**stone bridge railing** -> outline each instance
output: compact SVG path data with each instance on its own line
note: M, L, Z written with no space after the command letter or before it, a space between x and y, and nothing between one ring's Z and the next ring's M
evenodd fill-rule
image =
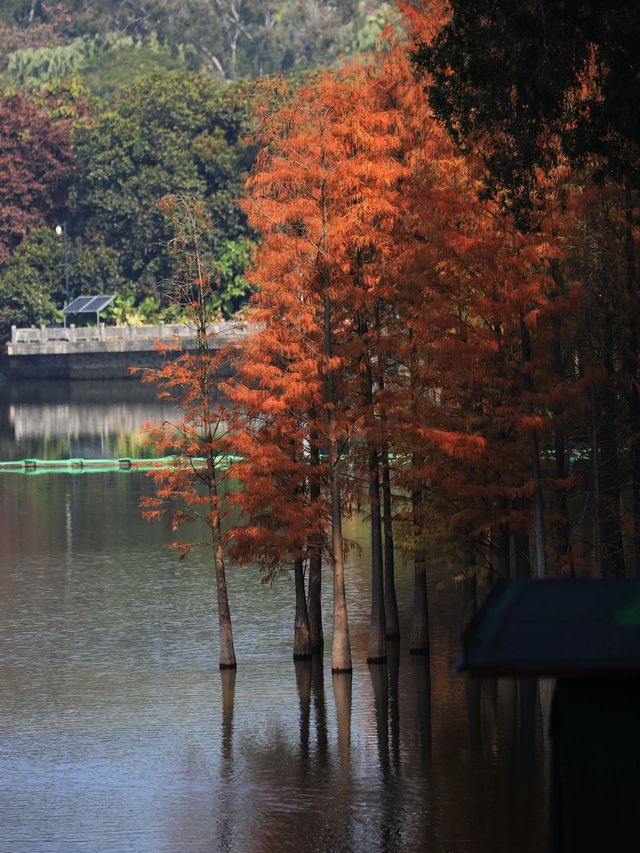
M66 327L51 327L45 326L26 328L11 327L11 340L7 344L7 355L68 354L86 352L131 351L153 349L158 341L169 343L173 340L195 340L195 328L188 325L175 325L161 323L153 326L109 326L102 324L92 327L77 327L71 324ZM210 333L225 342L242 337L246 334L246 327L236 321L220 321L210 326Z

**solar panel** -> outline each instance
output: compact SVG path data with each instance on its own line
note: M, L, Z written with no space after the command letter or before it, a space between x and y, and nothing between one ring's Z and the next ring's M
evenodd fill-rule
M63 310L63 314L80 313L99 313L113 301L116 295L91 295L89 296L80 296L71 301Z

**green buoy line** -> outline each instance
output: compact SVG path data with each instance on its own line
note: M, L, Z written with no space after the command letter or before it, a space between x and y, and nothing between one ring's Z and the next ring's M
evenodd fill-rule
M50 473L100 473L117 471L124 472L139 471L146 472L165 468L193 466L197 468L206 467L206 459L202 457L189 458L173 456L155 458L135 458L127 457L103 459L88 458L50 459L29 458L20 460L0 462L0 472L11 472L32 475ZM230 462L238 461L240 457L230 456L220 456L215 458L219 467L226 467Z

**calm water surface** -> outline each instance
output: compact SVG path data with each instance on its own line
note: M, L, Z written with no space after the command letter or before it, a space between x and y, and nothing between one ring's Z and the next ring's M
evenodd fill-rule
M492 851L540 851L543 847L545 757L536 687L531 682L468 682L452 674L465 607L463 590L446 583L443 568L431 567L432 660L409 657L404 642L391 650L388 666L366 667L369 588L365 524L353 521L346 531L364 547L350 556L348 583L354 674L332 678L330 667L330 599L325 604L326 655L310 664L292 663L293 582L286 579L264 588L253 569L231 569L228 578L239 668L237 674L217 671L215 593L206 554L180 561L163 546L169 539L160 525L141 521L136 504L152 485L141 473L41 474L0 473L0 853L198 853L272 851ZM0 447L4 459L32 456L117 456L137 447L136 431L145 420L167 417L168 412L135 384L75 385L51 384L0 388ZM411 572L400 566L398 590L403 623L408 630Z

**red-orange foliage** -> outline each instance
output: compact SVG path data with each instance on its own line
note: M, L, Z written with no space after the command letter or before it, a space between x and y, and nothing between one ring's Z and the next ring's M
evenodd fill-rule
M226 537L222 523L228 511L224 484L229 475L227 464L230 448L226 409L219 393L219 366L228 355L216 347L211 328L216 313L212 296L215 283L206 260L206 237L208 223L201 203L191 199L169 198L162 205L177 234L171 246L177 262L171 299L182 308L193 326L196 337L196 351L189 351L177 343L161 368L143 370L142 379L157 386L161 397L175 400L180 416L177 420L150 427L150 439L160 453L175 455L175 465L152 471L150 475L156 483L155 495L142 499L145 517L150 518L168 517L171 531L175 534L186 523L201 521L208 527L210 540L206 543L177 541L173 545L184 557L196 543L211 549L215 575L220 634L220 668L235 667L236 662L226 584L224 550Z

